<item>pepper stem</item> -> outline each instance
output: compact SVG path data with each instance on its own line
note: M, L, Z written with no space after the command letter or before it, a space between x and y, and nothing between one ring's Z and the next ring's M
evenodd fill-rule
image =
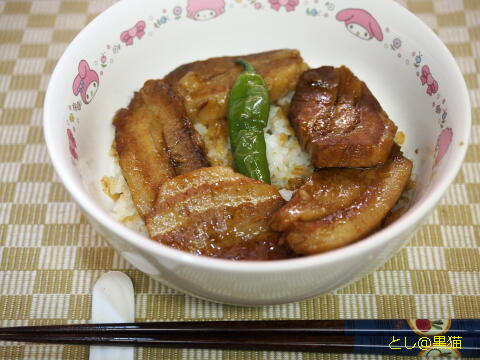
M243 65L245 69L246 72L249 72L254 73L255 71L252 65L246 61L242 59L238 59L234 61L236 64Z

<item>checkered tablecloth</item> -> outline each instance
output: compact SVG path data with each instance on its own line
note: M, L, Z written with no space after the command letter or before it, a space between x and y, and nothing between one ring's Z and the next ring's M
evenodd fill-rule
M181 294L152 280L129 265L93 230L58 180L49 161L42 133L42 104L49 77L57 60L73 37L98 13L110 5L114 0L71 1L61 0L11 1L0 1L0 324L4 326L86 322L90 317L91 288L100 275L109 270L121 270L132 278L136 292L136 320L141 321L151 320L230 319L269 319L290 318L313 319L362 318L480 318L480 0L438 0L398 1L416 14L439 35L456 58L469 88L473 110L473 128L465 164L442 202L410 243L378 271L347 287L324 296L287 305L256 307L239 307L210 303ZM138 349L135 354L138 359L323 359L355 358L347 355L218 351ZM0 343L0 359L88 359L88 347L74 346L47 346Z

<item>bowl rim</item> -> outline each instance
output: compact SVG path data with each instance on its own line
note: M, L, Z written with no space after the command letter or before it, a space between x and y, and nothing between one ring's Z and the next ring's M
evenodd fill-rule
M414 205L398 220L386 227L365 238L340 248L323 253L303 257L270 261L235 261L195 255L172 248L152 240L128 228L108 215L105 210L91 199L85 188L77 185L73 175L65 168L61 166L61 157L54 147L54 132L49 129L54 126L54 116L53 112L55 101L52 85L61 78L59 67L66 55L75 45L78 39L84 37L86 33L98 23L109 16L120 3L116 3L102 12L81 30L67 47L57 63L50 79L44 100L43 115L43 130L48 152L55 170L61 181L72 197L83 210L98 223L133 246L152 255L159 256L168 260L199 268L217 271L226 271L240 273L259 273L266 274L280 271L301 270L320 264L326 265L334 263L364 254L375 248L381 247L390 239L401 235L405 230L413 227L433 210L459 172L466 154L471 126L471 105L466 84L462 74L453 56L445 45L433 31L414 14L393 0L387 4L395 7L418 26L422 27L432 40L433 46L437 48L449 62L459 82L460 93L466 113L464 132L460 135L464 143L457 151L457 156L452 160L453 164L449 172L444 175L439 183L419 205Z

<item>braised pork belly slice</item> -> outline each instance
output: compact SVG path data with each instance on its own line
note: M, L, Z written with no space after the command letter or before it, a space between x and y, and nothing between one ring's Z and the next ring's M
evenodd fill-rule
M209 165L204 155L196 134L187 116L182 102L166 84L156 80L148 80L140 91L135 93L128 109L122 109L117 112L113 121L115 128L115 145L119 158L120 167L131 191L133 201L140 215L144 218L152 209L160 186L167 180L177 175L202 167Z
M229 92L239 74L243 71L242 66L234 64L234 60L241 58L251 63L255 69L264 79L267 84L271 101L276 101L294 89L301 74L308 68L297 50L278 50L242 56L217 57L182 65L170 73L164 78L165 82L172 86L182 99L186 108L188 115L194 124L199 124L205 128L205 145L208 150L207 154L209 162L213 165L225 165L232 166L232 160L228 144L228 130L226 118Z
M267 224L273 213L285 203L275 188L265 183L245 177L226 167L210 167L196 170L169 180L162 185L154 208L145 221L151 238L166 245L195 254L238 260L264 260L285 258L291 255L286 247L278 243L280 234L271 230Z
M295 253L302 254L316 254L346 245L362 238L370 234L378 228L387 214L394 206L401 195L410 178L412 167L412 162L403 156L398 146L394 145L392 152L386 163L373 168L359 169L340 168L322 169L318 170L302 185L289 202L274 214L270 223L272 229L283 232L283 238Z
M346 67L335 68L330 66L326 66L304 72L299 81L290 106L289 119L304 150L311 154L313 164L316 168L333 167L370 167L386 162L390 153L397 126L390 120L364 82L360 80Z

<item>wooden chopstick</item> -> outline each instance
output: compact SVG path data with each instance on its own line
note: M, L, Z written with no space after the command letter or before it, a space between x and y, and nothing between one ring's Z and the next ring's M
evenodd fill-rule
M273 320L271 321L209 321L133 323L119 324L94 324L35 326L0 328L0 340L51 343L95 345L114 345L224 349L326 352L410 355L418 355L421 347L411 347L422 338L438 341L432 334L426 335L412 329L412 322L405 320ZM466 320L440 320L433 329L443 326L445 331L436 333L442 335L446 345L446 340L456 340L456 347L450 346L450 351L460 352L465 356L480 356L480 319L468 319Z

